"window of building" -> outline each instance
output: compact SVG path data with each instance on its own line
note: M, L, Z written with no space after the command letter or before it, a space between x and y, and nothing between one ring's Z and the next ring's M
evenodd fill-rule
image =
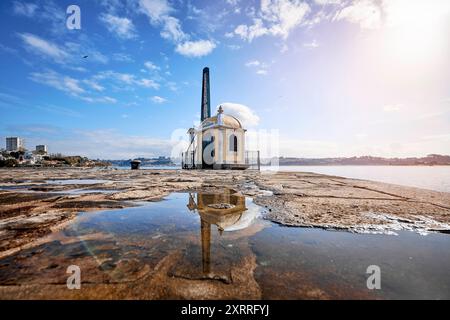
M238 145L237 136L233 134L233 135L230 136L229 141L229 151L236 152L238 151Z

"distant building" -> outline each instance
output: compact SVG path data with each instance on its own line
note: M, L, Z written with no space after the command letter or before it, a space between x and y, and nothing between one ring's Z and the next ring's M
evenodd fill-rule
M37 145L36 148L36 153L42 154L46 154L48 153L48 149L47 145Z
M24 146L23 144L23 140L21 138L17 137L7 137L6 140L6 151L11 152L15 151L22 150Z

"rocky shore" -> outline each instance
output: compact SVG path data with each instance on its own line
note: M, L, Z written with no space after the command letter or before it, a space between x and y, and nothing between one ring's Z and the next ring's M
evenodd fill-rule
M352 232L393 233L398 230L412 230L420 233L435 232L450 233L450 193L445 193L374 182L308 173L281 172L271 173L248 171L230 171L132 170L69 168L35 169L1 169L0 182L0 258L40 242L48 234L63 227L80 212L136 206L136 201L158 201L172 192L195 191L230 188L254 199L255 203L267 208L265 218L277 223L290 226L315 227L330 229L344 229Z

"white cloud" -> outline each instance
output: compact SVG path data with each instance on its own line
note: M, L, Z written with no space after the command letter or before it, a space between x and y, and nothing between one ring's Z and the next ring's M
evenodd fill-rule
M180 23L178 19L173 17L165 17L164 20L163 29L160 34L162 38L172 41L176 43L185 39L188 39L186 35L181 28L181 27Z
M144 13L149 19L151 25L161 27L162 29L160 33L161 37L177 45L175 51L183 55L190 57L199 57L204 56L212 52L216 45L213 41L207 40L195 40L197 41L190 40L190 35L185 33L183 30L179 19L171 15L175 10L167 0L139 0L139 12Z
M201 57L209 54L216 48L216 44L213 42L209 40L201 40L197 41L187 41L183 43L178 44L176 48L176 52L182 55L189 57Z
M160 70L160 68L152 62L150 61L146 61L144 64L144 65L147 69L151 71Z
M167 99L164 98L159 96L154 96L150 99L155 103L160 104L167 102Z
M84 96L79 98L82 100L89 103L104 103L113 104L117 103L117 99L106 96L104 97L92 97Z
M313 49L319 47L319 43L314 39L313 41L309 42L303 43L303 47Z
M113 103L113 104L117 103L117 99L106 96L102 98L101 97L101 101L103 101L107 103Z
M260 66L262 64L257 60L250 60L252 61L248 61L245 65L245 66L250 67Z
M383 108L384 111L387 112L396 112L401 110L403 106L404 105L399 104L396 104L392 105L385 105Z
M37 5L33 3L28 3L24 2L14 1L13 4L13 12L18 15L22 15L28 17L32 17L34 16L37 9L38 9L38 5Z
M138 83L142 86L148 88L156 89L156 91L160 87L158 83L151 79L147 79L143 78Z
M51 140L46 143L52 146L52 150L56 150L64 154L80 155L95 159L128 159L140 157L155 157L163 155L170 155L172 148L179 142L168 139L157 139L145 136L123 135L112 129L107 130L80 131L70 132L65 132L63 139L56 136Z
M38 54L53 58L54 59L59 62L69 57L69 55L66 51L55 44L48 41L32 34L26 33L18 34L23 41L27 49L28 50Z
M164 0L139 0L139 8L140 12L148 16L150 23L154 26L162 26L161 37L176 43L183 40L187 39L187 36L184 32L181 27L180 21L176 18L170 15L174 10L168 1Z
M174 10L166 0L139 0L140 11L149 17L152 24L155 24L160 22L171 13L174 11Z
M258 125L260 119L252 109L247 106L240 104L234 103L230 103L226 102L221 104L225 114L231 115L237 118L242 124L244 128Z
M129 55L124 53L115 53L113 54L113 58L115 61L124 62L134 62L133 58Z
M266 35L280 36L281 38L285 39L289 36L290 32L302 23L306 15L310 12L310 8L308 4L300 0L261 0L261 8L258 13L258 17L253 19L253 25L240 24L234 31L234 33L243 39L249 42L256 38Z
M361 28L368 29L375 29L381 26L382 18L382 12L380 6L378 6L376 2L372 0L358 0L360 1L355 1L350 5L346 7L341 10L335 15L334 20L345 20L352 23L359 24Z
M111 14L101 14L100 19L106 26L109 31L116 34L119 38L126 39L131 39L136 37L135 28L133 23L130 19L126 18L122 18Z
M230 50L234 50L233 51L241 49L241 46L237 45L229 45L227 46Z
M89 95L93 92L90 92L81 86L82 83L92 88L92 89L100 92L104 90L104 87L103 87L93 80L85 80L81 81L68 76L63 75L58 73L54 71L42 72L44 73L35 72L30 74L30 80L38 83L46 85L66 93L83 101L90 103L104 103L113 104L117 103L117 99L107 96L93 96Z
M83 93L86 91L79 85L79 80L66 76L61 75L53 71L48 71L50 72L42 73L34 72L36 73L31 73L30 78L32 81L46 85L75 96Z
M261 0L261 12L264 19L274 23L270 29L271 34L283 37L284 39L288 37L290 31L300 24L305 16L310 10L310 8L308 4L299 0Z
M238 4L239 0L226 0L227 3L232 6L236 6Z
M170 90L174 92L176 92L178 89L177 83L172 81L168 81L166 85L169 89Z
M121 73L110 70L104 71L99 73L93 77L96 80L103 80L108 79L117 82L122 85L127 85L129 89L133 89L133 86L140 86L148 88L156 89L156 90L160 88L160 86L155 80L143 78L137 78L135 75L126 73Z
M257 60L249 60L245 65L246 67L253 68L257 68L256 73L256 74L261 75L266 75L268 74L267 67L268 69L268 65Z
M105 88L99 84L95 81L91 80L84 80L83 82L87 85L91 87L92 89L100 92L104 91Z
M341 4L342 2L342 0L316 0L314 1L316 4L323 5L334 5Z
M239 25L234 31L235 34L239 36L243 39L249 42L250 42L254 39L267 34L269 33L269 29L265 28L261 19L254 19L254 23L250 26L246 25Z

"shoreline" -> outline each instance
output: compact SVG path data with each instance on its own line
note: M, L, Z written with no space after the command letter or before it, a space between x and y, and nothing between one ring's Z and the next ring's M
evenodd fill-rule
M247 171L192 171L163 169L159 170L120 170L109 168L45 168L33 169L1 169L0 186L21 187L33 189L26 193L15 190L0 190L0 258L37 244L50 234L68 224L82 212L91 212L110 209L119 209L134 206L136 201L159 201L172 192L205 191L217 191L227 188L253 198L255 203L266 209L265 219L286 226L340 230L359 233L392 234L400 230L407 230L424 234L431 232L450 233L450 193L401 186L378 182L303 172L280 172L274 173ZM81 179L80 184L49 184L48 180L74 180ZM108 192L70 194L73 189L89 191L103 190ZM86 184L89 179L106 181Z

